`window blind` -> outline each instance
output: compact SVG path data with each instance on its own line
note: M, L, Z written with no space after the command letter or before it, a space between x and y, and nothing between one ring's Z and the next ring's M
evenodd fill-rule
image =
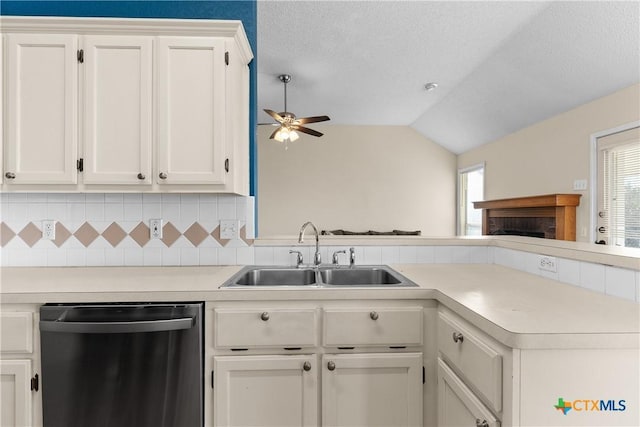
M598 139L598 145L600 164L602 193L600 197L601 215L605 221L610 246L640 247L640 139L637 128Z

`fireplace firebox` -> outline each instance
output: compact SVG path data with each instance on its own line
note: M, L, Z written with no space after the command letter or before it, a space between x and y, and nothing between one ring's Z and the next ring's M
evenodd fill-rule
M579 204L581 195L575 194L551 194L545 195L493 200L473 202L475 209L483 209L483 218L482 229L483 235L518 235L551 239L576 241L576 208Z

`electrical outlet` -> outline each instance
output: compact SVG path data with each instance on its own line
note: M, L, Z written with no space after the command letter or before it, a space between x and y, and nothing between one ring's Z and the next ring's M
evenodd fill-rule
M546 271L552 272L556 272L556 259L555 257L547 256L540 256L539 259L538 265L539 269Z
M238 237L239 222L236 220L220 220L220 239L237 239Z
M56 221L54 220L43 220L42 223L42 238L48 240L55 240L55 225Z
M161 219L150 219L149 222L150 235L150 239L162 239L163 235L163 220Z

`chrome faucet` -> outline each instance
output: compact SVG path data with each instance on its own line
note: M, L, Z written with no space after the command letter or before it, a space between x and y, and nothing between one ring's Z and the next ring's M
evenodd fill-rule
M349 265L351 269L352 268L355 266L355 248L353 247L352 246L349 250L349 257L350 261Z
M319 249L319 234L317 229L312 222L308 221L302 225L301 230L300 228L298 243L303 243L304 231L305 233L307 226L311 226L315 234L315 238L316 248L314 259L314 264L317 266L321 264L321 255Z

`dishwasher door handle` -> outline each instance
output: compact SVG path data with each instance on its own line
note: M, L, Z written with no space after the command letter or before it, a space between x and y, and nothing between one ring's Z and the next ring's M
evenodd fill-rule
M195 323L195 317L160 320L144 321L94 322L75 322L53 321L39 321L40 331L68 333L95 333L99 334L112 333L132 333L157 332L189 329L193 327Z

